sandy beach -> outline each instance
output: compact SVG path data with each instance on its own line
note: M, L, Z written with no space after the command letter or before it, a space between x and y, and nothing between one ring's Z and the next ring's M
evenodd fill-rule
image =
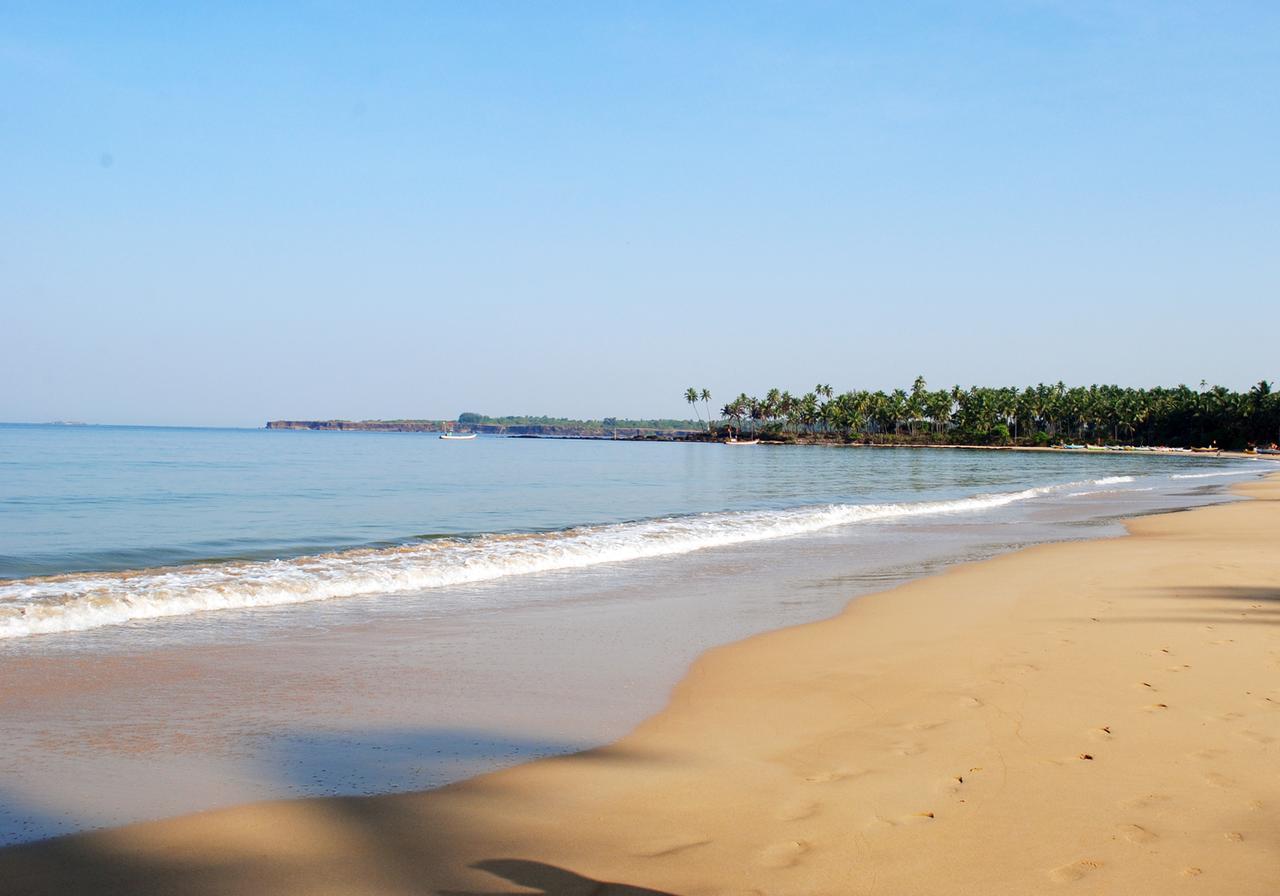
M1280 876L1280 620L1279 477L1237 488L1252 500L1133 520L1128 537L1030 548L856 600L836 619L770 633L706 653L677 688L667 708L613 746L564 758L545 760L421 794L256 804L10 848L0 852L0 893L532 893L811 894L891 893L1273 893Z

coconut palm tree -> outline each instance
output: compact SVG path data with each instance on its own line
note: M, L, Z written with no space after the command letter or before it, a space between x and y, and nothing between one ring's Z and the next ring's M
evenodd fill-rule
M773 387L760 399L741 394L722 408L722 415L740 425L749 418L753 430L783 427L785 432L849 436L859 430L881 434L902 433L905 424L913 435L926 420L935 434L982 442L1011 438L1023 442L1034 437L1098 442L1108 440L1147 444L1243 446L1252 443L1270 443L1280 436L1280 396L1265 379L1243 393L1202 382L1198 390L1184 385L1146 389L1107 384L1068 387L1062 382L1017 388L972 386L930 391L920 376L909 391L850 391L835 395L830 386L821 384L801 397ZM706 427L711 428L710 391L690 389L685 392L686 401L706 403Z
M687 403L694 409L695 415L700 423L702 423L702 418L697 405L699 398L699 391L693 387L688 387L683 395Z

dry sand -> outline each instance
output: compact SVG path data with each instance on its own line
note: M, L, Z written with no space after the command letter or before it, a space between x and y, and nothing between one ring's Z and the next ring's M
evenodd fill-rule
M535 763L424 794L259 804L17 847L0 852L0 893L204 893L900 894L1165 893L1276 894L1280 886L1280 477L1238 489L1256 500L1136 520L1128 538L1030 548L856 601L836 619L763 635L704 655L677 689L668 708L608 749Z

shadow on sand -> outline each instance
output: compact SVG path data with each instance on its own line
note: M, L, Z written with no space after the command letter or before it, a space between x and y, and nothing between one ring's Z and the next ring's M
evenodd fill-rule
M0 849L0 894L128 896L229 896L243 894L357 893L384 896L489 896L493 894L538 892L552 896L676 896L639 885L594 879L534 858L489 857L518 846L527 820L537 821L537 807L523 804L519 793L505 793L503 781L484 778L438 792L278 801L189 816L154 825L66 836ZM556 763L646 765L663 761L662 757L607 747L548 760ZM476 816L474 806L498 797L511 814L497 816ZM424 740L436 740L441 732L421 732Z
M491 859L475 863L471 867L484 871L524 888L532 889L546 896L678 896L673 893L619 883L595 880L546 863L517 859ZM511 891L474 891L440 890L437 896L507 896Z
M1195 623L1205 625L1245 624L1264 625L1280 625L1280 588L1265 586L1191 586L1174 589L1160 588L1149 589L1148 593L1134 592L1138 596L1166 599L1170 597L1187 601L1186 613L1170 613L1162 615L1127 615L1115 617L1103 617L1097 621L1107 623Z

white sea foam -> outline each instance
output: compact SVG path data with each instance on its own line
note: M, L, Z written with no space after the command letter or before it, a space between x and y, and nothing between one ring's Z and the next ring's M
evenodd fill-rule
M1088 482L1090 486L1099 485L1103 486L1135 482L1135 478L1131 476L1110 476ZM1067 497L1077 497L1089 495L1118 493L1133 490L1110 489L1098 489L1091 488L1067 493Z
M364 595L406 593L527 574L687 553L704 549L805 534L835 526L924 515L982 511L1077 487L1132 481L1133 477L1122 476L950 500L894 504L831 504L778 510L712 513L579 528L547 533L494 535L465 539L442 539L391 548L354 550L275 561L238 561L117 573L73 574L16 581L0 585L0 638L84 630L109 625L218 610L274 606Z
M1233 476L1260 475L1261 471L1255 470L1236 470L1234 471L1224 471L1190 474L1172 474L1171 478L1176 480L1187 479L1214 478L1218 477Z
M1094 495L1121 494L1129 494L1154 491L1154 486L1146 487L1124 489L1107 489L1085 490L1067 493L1067 497L1076 497Z

